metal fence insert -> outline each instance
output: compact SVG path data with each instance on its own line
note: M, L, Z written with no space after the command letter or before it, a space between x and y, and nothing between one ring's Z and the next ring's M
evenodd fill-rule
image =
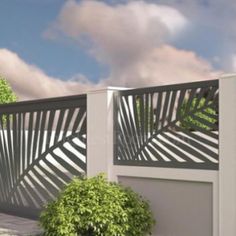
M77 96L73 96L23 102L13 104L1 105L0 108L0 210L9 213L32 218L36 218L45 203L55 198L63 186L70 181L73 176L79 176L86 172L86 95L81 95Z
M114 162L116 165L149 166L176 168L211 169L218 169L218 86L218 80L191 83L127 90L117 92L115 99L115 126L115 139L114 150L115 148Z

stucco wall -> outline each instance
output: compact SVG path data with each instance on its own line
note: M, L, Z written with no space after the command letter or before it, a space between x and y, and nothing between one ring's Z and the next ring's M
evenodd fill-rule
M213 236L213 218L212 214L213 210L212 195L213 195L211 183L194 182L186 181L178 181L146 178L130 177L119 176L119 182L127 186L131 186L133 190L134 190L149 200L157 222L153 234L155 236Z

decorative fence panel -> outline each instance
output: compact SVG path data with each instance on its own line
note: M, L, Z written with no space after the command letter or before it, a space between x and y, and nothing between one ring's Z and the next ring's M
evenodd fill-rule
M72 176L79 176L86 172L86 95L74 96L32 101L5 105L0 105L0 210L15 214L34 218L37 217L39 212L44 204L56 197L61 188L71 180Z
M218 80L208 81L157 87L128 90L117 92L114 105L115 107L115 139L114 150L115 148L114 163L117 165L150 166L176 168L211 169L218 169L218 86Z

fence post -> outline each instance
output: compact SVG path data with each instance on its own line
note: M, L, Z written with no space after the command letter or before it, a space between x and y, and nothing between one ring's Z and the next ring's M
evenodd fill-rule
M106 173L109 180L116 181L116 176L114 176L113 167L113 96L114 92L119 89L109 87L105 89L97 90L92 91L87 94L87 176L89 177L97 175L99 173Z
M231 76L227 76L220 78L219 85L219 141L219 236L236 236L236 74Z

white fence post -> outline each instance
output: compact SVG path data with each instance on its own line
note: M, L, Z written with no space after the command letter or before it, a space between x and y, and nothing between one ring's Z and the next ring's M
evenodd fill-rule
M219 236L236 236L236 75L232 76L222 77L219 82L219 136L219 178Z
M87 173L88 177L94 176L100 173L106 173L109 180L116 181L116 177L113 171L113 93L118 89L107 87L109 88L98 90L92 91L87 94Z

